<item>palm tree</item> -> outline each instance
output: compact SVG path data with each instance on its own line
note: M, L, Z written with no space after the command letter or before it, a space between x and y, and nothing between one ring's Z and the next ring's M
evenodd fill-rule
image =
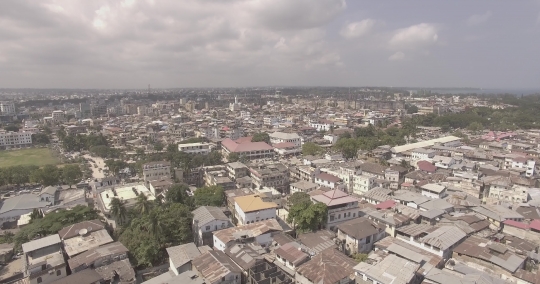
M136 208L139 213L145 215L143 214L147 214L150 210L152 203L148 198L147 196L141 193L137 196L136 201Z
M163 232L163 224L158 216L156 212L152 212L148 217L148 229L151 234L156 238L159 238L161 233Z
M125 207L125 202L115 197L114 199L113 197L110 203L110 211L112 215L116 218L120 225L121 224L122 224L126 217L127 211Z

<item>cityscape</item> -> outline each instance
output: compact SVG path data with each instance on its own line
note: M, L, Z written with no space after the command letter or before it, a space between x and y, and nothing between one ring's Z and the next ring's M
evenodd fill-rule
M523 48L521 54L507 55L508 42L532 46L538 43L540 5L456 1L436 4L428 1L373 3L333 0L143 1L42 1L8 1L0 4L0 44L0 89L0 283L4 284L377 284L540 283L540 92L536 52ZM486 63L485 58L502 55L499 61ZM520 32L509 31L509 27L523 27Z

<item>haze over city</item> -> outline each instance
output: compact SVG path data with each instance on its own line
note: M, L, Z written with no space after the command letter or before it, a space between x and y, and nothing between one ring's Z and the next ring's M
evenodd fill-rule
M37 2L25 0L0 1L0 88L144 88L149 84L158 88L187 87L229 87L282 85L294 86L382 86L508 88L539 88L540 1L448 1L440 2L416 0L408 1L280 0L179 1L159 0L91 1L46 0Z

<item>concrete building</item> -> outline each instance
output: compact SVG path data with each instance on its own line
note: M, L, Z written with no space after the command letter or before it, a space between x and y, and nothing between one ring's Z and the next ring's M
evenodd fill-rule
M26 147L32 145L32 132L28 131L21 131L15 132L0 130L0 149L6 149Z
M12 115L16 114L15 104L13 102L7 101L0 101L0 115Z
M52 122L56 124L65 122L66 120L65 114L64 111L58 110L56 110L52 112Z
M58 234L54 234L49 236L22 244L23 256L23 269L24 276L28 279L28 283L33 284L48 284L67 276L66 264L63 258L61 241Z
M290 184L290 193L291 195L297 192L303 192L308 193L320 187L318 184L307 181L302 181L304 180L300 181Z
M373 221L366 218L360 217L342 223L337 225L337 238L341 241L342 251L349 253L347 254L364 253L369 253L373 248L373 244L386 236L386 231L385 233L386 226Z
M107 266L113 262L119 262L117 261L127 260L128 254L128 250L122 243L118 242L114 242L102 246L96 247L76 256L69 259L68 262L71 272L77 272L82 271L89 268L96 269Z
M245 225L270 219L276 219L276 210L278 206L275 202L265 202L259 195L255 194L235 198L235 215L238 221L238 225Z
M206 279L206 284L219 284L223 283L232 284L240 284L242 280L242 269L235 263L222 251L208 251L193 260L193 271L196 271L202 277Z
M192 261L199 256L207 251L211 250L211 248L207 246L202 246L198 247L193 243L189 243L181 245L165 248L169 257L170 270L176 275L182 274L187 271L192 271Z
M183 152L191 154L207 154L211 152L211 144L209 143L188 143L184 144L178 144L178 151Z
M296 147L300 147L302 144L302 140L300 136L296 133L295 133L274 132L269 134L270 138L270 141L272 145L276 144L290 142L288 143L293 143Z
M343 284L354 283L354 279L355 277L353 268L357 264L353 259L334 249L327 249L318 254L310 260L298 267L295 277L295 283L302 284L318 284L322 283Z
M325 194L317 195L312 197L312 202L319 202L323 203L327 205L328 211L327 223L326 225L328 229L334 229L335 226L345 221L359 217L357 214L359 213L358 206L358 199L357 199L342 191L337 189L323 193Z
M227 216L223 212L221 208L210 206L202 206L192 211L193 217L193 231L195 235L195 242L198 246L207 245L211 246L213 243L213 236L212 232L223 229L225 229L232 226L232 225Z
M40 209L45 208L54 204L54 198L49 201L41 201L39 196L32 194L21 194L4 200L1 204L0 211L0 226L8 222L15 222L23 215L33 212L34 209Z
M357 276L366 283L387 284L393 284L397 283L406 284L415 284L421 282L421 278L417 276L417 272L420 267L420 265L414 262L404 258L402 258L393 254L390 254L381 261L375 265L364 262L360 263L354 267L355 272Z
M248 160L256 159L271 158L275 155L273 148L265 142L251 142L251 138L249 141L240 140L244 138L233 140L226 138L221 142L222 148L222 154L226 159L231 153L235 153L244 158Z
M137 198L139 194L143 194L147 196L148 200L155 200L155 198L152 194L148 188L141 184L126 184L121 187L108 189L103 191L99 194L101 203L105 213L109 214L111 207L111 201L113 198L117 198L125 202L125 207L127 208L135 206Z
M155 162L150 162L143 165L143 178L145 182L147 182L153 180L171 179L171 166L170 162L166 161L157 161Z
M250 175L253 181L253 189L262 189L263 187L267 187L274 188L278 191L282 193L286 193L289 185L289 173L288 168L284 165L280 163L274 163L270 164L262 164L253 166L249 168Z
M278 232L283 232L283 229L275 218L263 221L225 229L214 232L214 242L213 247L214 249L223 251L235 243L253 243L265 247L271 244L273 240L272 235Z
M422 195L433 199L441 199L445 197L446 195L446 188L444 185L434 184L436 183L432 183L430 184L426 184L422 186L421 185Z

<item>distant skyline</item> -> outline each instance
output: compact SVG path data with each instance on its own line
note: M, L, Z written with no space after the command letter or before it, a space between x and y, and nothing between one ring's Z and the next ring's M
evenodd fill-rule
M144 89L150 84L156 88L283 86L411 86L435 88L540 89L540 1L441 1L419 0L398 1L322 0L101 0L92 1L71 0L2 0L0 6L0 88L33 88Z

